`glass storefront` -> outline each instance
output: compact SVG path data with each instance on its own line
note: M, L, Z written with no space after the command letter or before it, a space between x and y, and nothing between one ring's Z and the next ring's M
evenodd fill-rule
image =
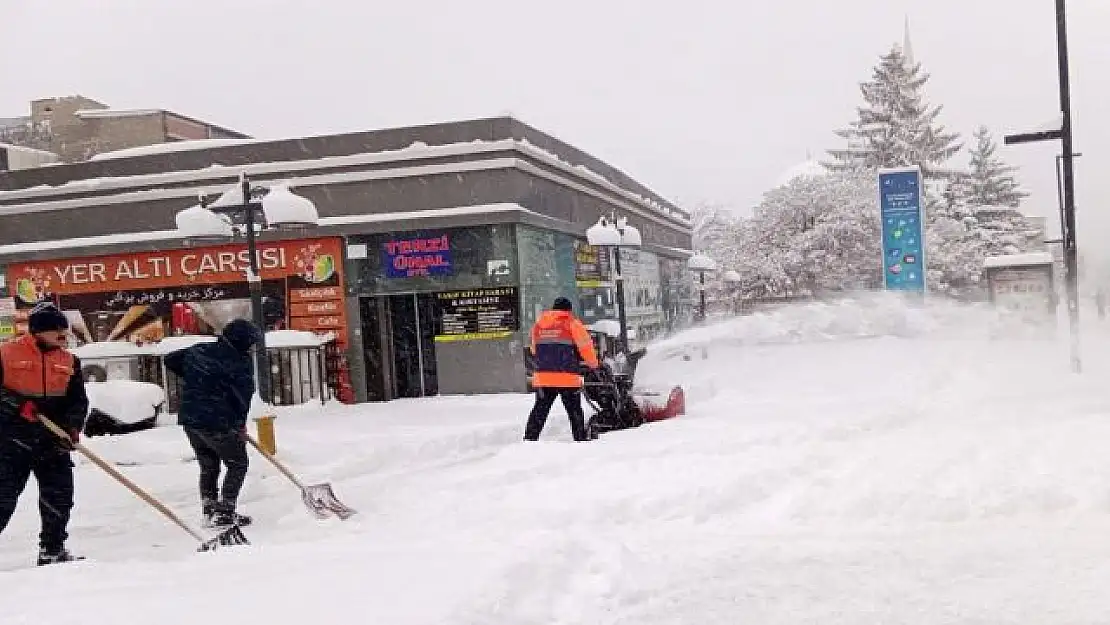
M576 298L575 263L575 238L571 235L524 226L517 226L517 240L520 263L520 282L522 302L522 327L526 329L531 327L542 312L550 308L557 297L566 297L573 302Z
M621 266L624 282L627 321L630 331L630 342L634 343L633 347L639 347L660 336L665 332L666 328L662 294L662 277L659 257L653 253L638 249L620 248Z
M516 231L513 225L487 226L354 236L348 238L348 270L352 293L358 297L367 398L371 401L449 393L512 389L523 385L524 376L513 363L522 362L520 272L518 268Z
M617 316L609 257L572 235L518 224L354 236L348 237L347 281L358 300L367 399L381 400L437 394L525 390L524 351L529 329L558 296L575 301L575 312L587 324ZM669 302L665 293L666 273L661 257L643 250L624 249L621 254L626 290L627 316L634 347L662 335L667 328Z

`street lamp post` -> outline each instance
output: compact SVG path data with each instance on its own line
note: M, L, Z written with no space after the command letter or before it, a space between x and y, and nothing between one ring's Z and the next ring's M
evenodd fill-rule
M620 353L628 354L629 347L623 276L620 255L620 247L640 247L643 240L638 229L628 224L626 218L613 218L602 215L594 226L587 229L587 241L590 245L604 249L608 255L612 253L620 339Z
M733 303L733 314L739 313L739 286L742 281L741 275L736 270L726 270L723 275L722 278L728 286Z
M1081 363L1079 351L1078 267L1075 212L1074 159L1070 85L1065 0L1055 0L1060 112L1059 127L1025 133L1005 136L1004 141L1006 145L1060 139L1062 146L1063 185L1062 198L1062 235L1066 272L1071 348L1071 358L1072 370L1077 373L1081 371Z
M245 270L250 295L252 320L261 332L261 338L255 349L255 367L260 397L266 402L272 402L262 294L262 281L258 260L256 229L297 230L314 227L319 223L316 206L308 199L295 195L284 185L275 185L268 190L263 187L253 187L245 172L240 174L239 184L210 204L202 196L200 205L183 210L177 216L178 228L186 238L194 240L224 240L235 237L237 225L245 230L249 265Z
M707 319L706 298L705 274L716 270L716 263L712 258L699 254L695 254L687 259L687 268L699 275L700 306L698 318L703 322Z

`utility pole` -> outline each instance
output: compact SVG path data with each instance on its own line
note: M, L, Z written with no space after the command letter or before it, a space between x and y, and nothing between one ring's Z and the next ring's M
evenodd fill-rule
M1070 87L1065 0L1055 0L1056 14L1056 29L1058 53L1060 115L1060 128L1006 136L1004 141L1006 145L1059 139L1062 143L1061 159L1063 167L1062 212L1061 218L1063 250L1066 273L1065 278L1070 331L1071 363L1072 370L1077 373L1082 372L1079 346L1078 258L1076 236L1074 173L1074 159Z

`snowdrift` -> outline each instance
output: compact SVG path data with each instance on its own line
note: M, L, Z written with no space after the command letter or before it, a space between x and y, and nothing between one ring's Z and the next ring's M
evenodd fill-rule
M359 406L306 406L280 413L277 425L278 454L309 482L327 480L360 515L347 522L311 520L287 482L262 462L254 462L241 505L257 519L248 533L254 545L209 555L193 554L191 541L88 466L81 463L71 544L95 560L68 567L0 572L0 609L6 624L196 624L218 613L279 625L320 622L579 624L773 623L777 624L970 623L1055 625L1104 622L1110 607L1110 541L1104 540L1110 517L1110 402L1110 339L1089 314L1083 332L1084 374L1069 373L1066 334L1029 337L998 332L1009 322L989 309L939 304L913 307L883 299L794 307L685 332L651 348L639 371L687 386L687 416L572 444L565 419L556 409L539 443L520 442L530 396L448 397ZM195 468L180 430L165 427L91 444L112 460L137 463L125 471L186 515L197 515ZM12 525L0 537L0 568L15 569L32 559L37 519L33 496L25 495ZM67 609L45 611L63 587Z

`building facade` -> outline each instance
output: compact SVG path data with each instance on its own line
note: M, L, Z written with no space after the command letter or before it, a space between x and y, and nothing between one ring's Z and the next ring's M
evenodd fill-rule
M263 265L277 263L288 275L267 275L267 326L335 333L340 339L357 397L365 401L450 393L521 391L526 387L524 348L528 327L557 296L574 296L587 323L615 316L609 253L586 245L584 233L602 215L621 215L642 232L643 247L621 250L632 336L645 341L662 333L680 316L690 282L683 265L692 244L688 214L612 167L515 119L505 117L359 133L237 145L55 166L0 174L0 265L4 265L9 299L19 310L48 295L79 311L82 318L109 313L88 340L132 338L132 327L177 334L172 304L186 305L213 330L230 311L243 314L246 282L236 280L246 255L241 242L197 249L181 238L173 225L176 212L228 190L243 171L258 185L284 182L316 204L320 225L305 233L263 232ZM60 289L63 278L99 293L81 300ZM52 286L36 286L33 276L52 279ZM143 289L162 299L152 307ZM311 282L326 274L332 285ZM313 253L297 253L315 244Z
M101 102L79 95L35 100L30 103L30 116L0 119L0 143L7 143L49 152L57 155L62 162L81 162L117 151L182 141L232 139L250 139L248 135L174 112L161 109L113 109Z

